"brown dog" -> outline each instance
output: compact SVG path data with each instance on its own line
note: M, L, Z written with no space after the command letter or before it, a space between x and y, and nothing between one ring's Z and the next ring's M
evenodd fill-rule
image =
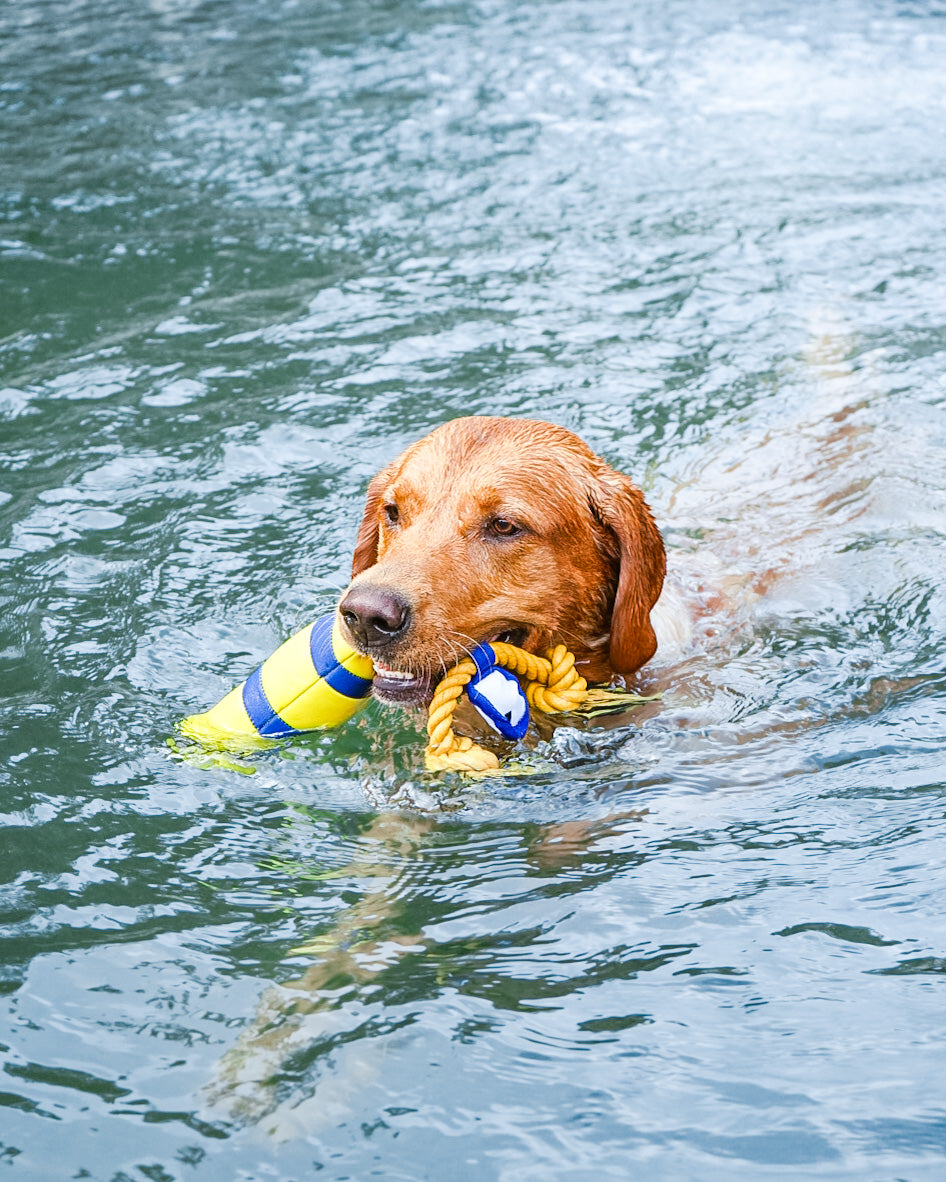
M442 674L475 644L503 638L536 653L562 642L575 654L578 670L591 682L608 682L614 674L632 674L653 656L657 643L649 615L660 593L666 569L663 542L640 490L625 476L612 469L569 430L541 421L471 416L448 422L417 442L371 481L353 559L353 580L340 603L340 614L352 644L375 661L374 695L385 704L426 704Z

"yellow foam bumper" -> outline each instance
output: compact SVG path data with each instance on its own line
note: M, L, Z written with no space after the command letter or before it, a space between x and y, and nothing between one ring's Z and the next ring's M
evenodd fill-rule
M315 729L338 726L362 708L370 693L373 668L370 659L352 648L342 637L336 615L323 616L288 639L249 677L206 712L183 719L180 730L187 737L207 747L225 747L237 741L245 745Z

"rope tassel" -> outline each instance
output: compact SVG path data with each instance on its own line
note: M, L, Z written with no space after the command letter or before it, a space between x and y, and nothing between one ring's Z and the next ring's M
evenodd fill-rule
M425 754L426 767L432 771L448 770L485 773L499 769L498 756L464 736L457 736L453 729L453 717L461 696L473 679L481 680L493 667L503 668L526 680L525 693L530 706L545 713L557 713L575 710L583 704L587 695L587 684L575 668L575 658L563 644L549 650L546 657L537 656L508 643L496 642L478 647L473 657L464 659L448 672L438 686L430 705L427 725L428 743ZM492 660L483 660L483 653L492 655Z

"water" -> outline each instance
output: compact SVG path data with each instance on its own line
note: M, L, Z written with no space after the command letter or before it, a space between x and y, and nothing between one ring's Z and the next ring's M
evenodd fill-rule
M523 1179L942 1178L946 1158L944 844L944 446L946 10L939 3L499 3L21 0L0 9L2 549L2 986L0 1158L17 1179ZM423 775L417 720L372 708L358 723L254 760L240 773L174 761L165 743L179 716L210 704L290 632L328 607L344 584L366 479L404 444L450 416L465 412L539 415L567 424L645 485L681 579L695 585L715 556L740 590L685 660L648 673L664 702L614 724L545 736L541 774L466 787Z

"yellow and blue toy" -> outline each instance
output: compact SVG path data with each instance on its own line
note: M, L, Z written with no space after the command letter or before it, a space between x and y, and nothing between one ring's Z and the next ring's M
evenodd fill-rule
M311 730L337 726L349 719L367 702L375 670L370 658L351 647L341 634L337 614L323 616L291 637L245 680L208 711L185 718L179 727L185 736L210 750L238 752ZM442 678L430 704L427 723L428 741L425 759L428 770L490 774L500 768L498 755L453 730L453 716L461 695L465 694L489 725L507 740L521 740L529 725L529 706L548 714L581 711L589 715L623 709L649 699L620 689L600 687L590 689L575 668L575 657L561 644L542 657L497 640L477 647Z
M374 672L371 659L353 649L341 635L335 613L321 617L289 638L265 662L210 710L183 719L181 733L205 747L231 749L242 744L286 737L310 730L337 726L352 717L367 702Z

